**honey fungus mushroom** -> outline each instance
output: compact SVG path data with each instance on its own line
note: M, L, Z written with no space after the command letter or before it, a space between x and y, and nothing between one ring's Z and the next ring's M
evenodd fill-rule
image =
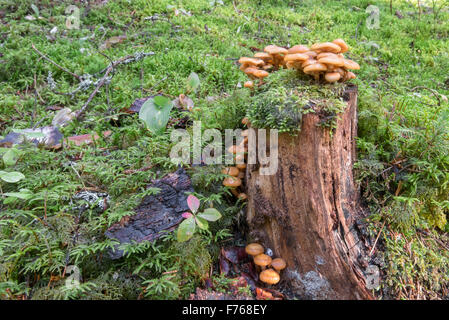
M269 265L271 264L272 260L273 259L269 256L265 254L262 253L254 257L254 263L258 266L263 270Z
M239 169L236 167L227 167L223 169L222 168L222 173L225 174L236 177L239 173Z
M326 52L337 53L341 52L341 47L338 45L334 43L330 42L325 42L323 43L319 43L312 45L310 49L318 53L322 52Z
M336 39L331 42L337 45L341 48L340 53L344 53L348 51L349 47L348 46L344 40L339 38L340 39Z
M263 271L262 271L259 276L260 281L261 281L267 284L272 285L277 284L280 280L280 276L277 272L272 269L267 269Z
M280 258L276 258L272 260L271 265L277 272L279 272L284 269L285 269L286 265L286 263L284 259Z
M252 256L256 256L263 253L264 251L264 247L261 245L257 243L249 243L245 248L245 250L247 254Z
M238 62L241 64L240 69L240 70L244 71L245 70L249 67L255 67L262 66L264 65L264 61L262 59L246 57L241 57Z
M247 81L244 83L244 87L247 88L253 88L254 86L254 85L253 81Z
M242 183L241 179L240 179L236 177L230 176L232 177L225 178L223 182L223 185L229 187L234 188L239 187Z
M288 52L288 50L284 48L274 45L269 45L264 48L264 52L268 53L271 56L273 63L272 63L275 69L276 69L280 68L278 67L284 64L284 60L283 62L284 57Z

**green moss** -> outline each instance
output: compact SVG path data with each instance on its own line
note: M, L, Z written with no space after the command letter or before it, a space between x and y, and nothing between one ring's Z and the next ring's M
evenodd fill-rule
M342 97L346 85L341 83L333 84L327 84L317 83L307 75L301 74L293 70L280 70L271 74L267 79L266 83L260 87L252 98L247 113L247 115L253 127L260 128L264 128L277 129L281 132L294 132L300 130L302 117L306 113L313 112L318 114L322 120L319 124L326 127L334 128L338 115L345 109L346 105Z

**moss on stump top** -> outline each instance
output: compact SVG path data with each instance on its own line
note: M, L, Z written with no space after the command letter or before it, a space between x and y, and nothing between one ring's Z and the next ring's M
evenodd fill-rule
M253 127L258 128L277 129L281 132L289 132L293 133L300 130L302 115L311 112L317 113L323 120L321 125L332 129L335 125L338 116L347 106L343 99L343 94L347 86L345 83L338 83L330 84L318 83L307 75L301 74L293 70L279 70L268 77L266 83L259 88L251 99L250 105L247 111L247 115Z

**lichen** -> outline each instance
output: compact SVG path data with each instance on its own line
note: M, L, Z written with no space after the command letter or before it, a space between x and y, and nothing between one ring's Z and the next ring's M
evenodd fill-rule
M320 126L327 127L333 129L339 114L345 109L346 105L342 98L345 87L344 83L328 84L318 83L306 75L299 73L294 70L279 70L269 76L266 83L260 87L251 100L250 105L247 111L247 115L253 127L277 129L281 132L289 132L294 133L300 130L302 117L305 114L311 112L317 113L320 117Z

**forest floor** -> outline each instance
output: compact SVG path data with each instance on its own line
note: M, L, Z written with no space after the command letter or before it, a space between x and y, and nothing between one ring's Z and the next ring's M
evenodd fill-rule
M287 47L342 38L350 45L349 56L360 64L355 83L359 90L359 107L356 178L369 212L370 236L379 238L374 250L381 266L382 281L374 292L380 298L405 299L438 299L447 297L449 281L449 224L447 218L449 210L449 6L447 1L391 1L376 1L379 17L366 11L371 2L363 0L343 1L225 0L91 1L89 6L79 1L24 1L0 0L0 140L15 131L50 126L56 113L65 108L84 112L59 129L65 138L95 133L100 137L90 144L68 145L56 150L26 143L12 147L6 144L0 146L0 230L0 298L11 299L184 299L208 283L218 292L228 292L235 282L221 275L217 266L221 248L246 244L238 232L244 210L244 202L236 200L222 184L221 166L186 166L196 195L203 205L212 205L221 212L222 218L209 224L209 230L199 230L188 242L177 242L175 233L170 233L155 242L132 243L122 248L126 254L120 259L110 259L108 252L118 244L104 235L110 226L131 215L144 197L159 193L157 188L147 188L148 183L178 169L170 160L171 133L177 126L190 128L192 121L201 120L203 128L231 129L242 128L241 120L246 115L248 92L242 85L247 80L236 61L242 56L251 56L269 44ZM163 134L151 134L137 115L129 110L135 100L159 94L174 100L183 93L191 98L194 108L190 111L174 108L167 129ZM74 194L87 190L107 197L107 208L89 207L81 213L74 211ZM138 58L105 71L111 62L136 53ZM68 286L66 279L76 271L80 273L80 286ZM106 71L113 76L90 98ZM241 287L237 293L251 297L249 288ZM40 138L38 134L28 134L27 138ZM199 81L192 81L192 73L198 75Z

